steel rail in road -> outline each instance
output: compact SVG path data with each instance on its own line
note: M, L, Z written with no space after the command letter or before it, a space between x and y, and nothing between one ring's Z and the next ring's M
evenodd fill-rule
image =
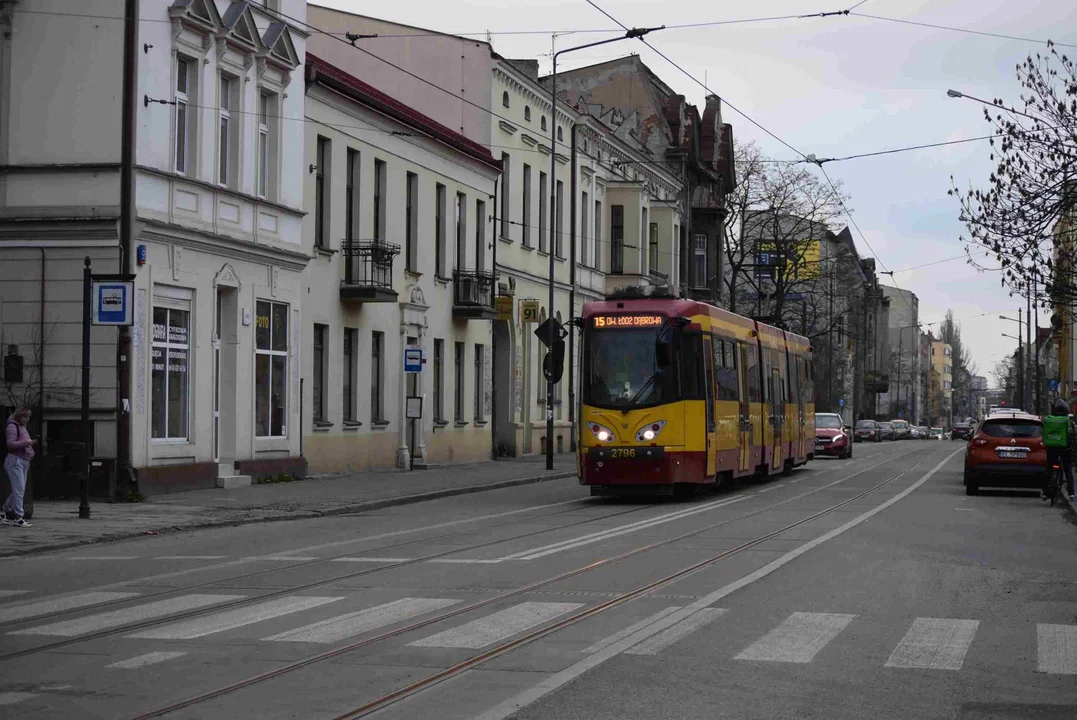
M876 464L859 470L844 478L763 508L712 524L696 530L643 546L575 568L513 590L364 639L314 655L218 688L135 716L132 720L149 720L195 706L301 669L351 652L539 589L692 537L728 524L756 516L838 485L901 457L909 455L912 451L890 456ZM684 578L717 562L852 503L896 480L924 462L929 454L867 490L821 511L675 572L598 605L587 608L549 626L512 641L506 642L460 663L389 693L339 716L338 720L366 715L469 669L577 622L614 607L668 584Z

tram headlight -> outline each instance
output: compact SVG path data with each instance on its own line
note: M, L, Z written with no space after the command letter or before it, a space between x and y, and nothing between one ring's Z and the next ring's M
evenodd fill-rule
M615 436L612 430L600 424L592 422L588 422L587 425L597 440L601 442L611 442L615 440Z
M651 442L657 437L665 425L667 421L655 421L640 428L636 434L636 442Z

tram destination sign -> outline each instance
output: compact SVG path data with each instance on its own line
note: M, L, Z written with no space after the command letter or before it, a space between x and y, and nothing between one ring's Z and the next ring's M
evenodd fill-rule
M597 329L634 328L643 327L660 327L666 319L662 316L658 315L600 315L593 318L593 327Z

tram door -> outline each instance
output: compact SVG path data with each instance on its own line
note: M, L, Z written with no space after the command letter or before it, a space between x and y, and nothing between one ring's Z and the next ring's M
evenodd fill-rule
M739 414L740 421L739 428L739 456L738 471L745 472L750 469L751 461L751 449L754 442L751 420L748 375L748 354L746 345L742 342L735 345L738 355L737 370L739 402L740 409Z
M784 461L783 454L784 445L782 440L785 411L784 404L784 388L781 377L780 369L776 366L772 365L770 369L769 385L768 390L770 409L770 416L773 442L771 460L769 464L772 471L781 467ZM767 354L773 357L773 351L768 349Z
M715 410L715 379L712 337L705 336L703 349L706 413L706 477L713 477L716 472L716 451L717 453Z

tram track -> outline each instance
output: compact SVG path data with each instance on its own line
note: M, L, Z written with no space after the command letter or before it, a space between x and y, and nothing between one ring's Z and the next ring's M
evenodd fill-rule
M473 603L314 655L189 698L135 716L132 720L148 720L183 710L346 654L540 589L736 522L757 516L831 488L912 453L903 452L861 469L843 478L776 503L669 538L635 548L496 595ZM926 461L931 453L926 453L923 457L877 484L827 508L700 561L593 606L583 609L545 627L497 646L375 699L338 716L336 720L362 717L479 665L569 626L685 578L714 564L800 526L847 506L878 490L908 473Z

